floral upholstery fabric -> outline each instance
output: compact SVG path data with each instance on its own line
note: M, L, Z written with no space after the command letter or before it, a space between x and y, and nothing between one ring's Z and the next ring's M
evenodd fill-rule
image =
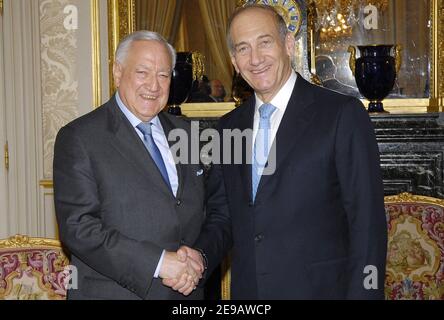
M444 299L444 201L439 200L432 202L421 200L427 197L419 197L404 195L405 201L398 197L392 203L390 196L386 198L385 205L388 227L388 243L385 290L386 299L395 300L407 299L405 300Z
M9 300L59 300L66 299L66 286L69 280L69 269L65 268L69 264L67 259L63 252L61 247L51 246L46 246L40 241L41 245L33 244L24 245L21 242L21 247L10 247L0 246L0 299Z

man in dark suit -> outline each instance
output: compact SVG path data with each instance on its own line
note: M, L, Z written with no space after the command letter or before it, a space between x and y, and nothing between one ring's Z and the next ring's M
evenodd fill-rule
M167 103L172 72L175 62L175 51L162 37L153 32L139 31L129 36L118 45L113 74L118 91L109 101L96 110L70 123L61 129L56 138L54 160L54 185L56 210L61 240L71 254L71 264L78 270L77 290L71 289L68 294L68 299L181 299L188 295L192 299L202 299L202 289L195 288L203 270L198 263L177 255L176 251L181 244L195 242L204 218L204 191L202 170L199 165L175 163L167 138L169 131L179 128L187 132L189 137L190 125L184 121L161 112ZM174 291L161 282L176 278Z
M228 41L234 67L255 91L254 97L221 119L219 125L219 131L229 129L252 130L250 144L244 145L243 163L239 165L232 163L213 166L208 183L207 218L195 246L201 252L185 247L181 248L188 256L207 261L208 273L212 271L231 249L231 299L383 299L387 235L383 199L383 189L379 161L379 154L372 124L360 101L310 84L292 70L291 59L294 55L294 38L288 32L284 21L272 7L254 5L238 9L230 20ZM267 164L260 160L262 151L266 160L272 143L274 145ZM224 143L232 147L231 154L238 152L233 143Z

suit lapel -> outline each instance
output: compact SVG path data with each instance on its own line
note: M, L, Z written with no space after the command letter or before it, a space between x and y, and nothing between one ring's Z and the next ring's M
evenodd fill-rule
M132 164L149 183L158 185L158 189L173 194L165 182L160 173L155 163L149 154L140 138L131 124L119 108L114 96L110 101L108 107L108 129L115 135L111 142L113 146L128 162Z
M276 150L276 173L269 175L263 175L260 180L256 197L258 197L263 186L267 186L267 180L272 178L274 174L276 174L282 166L284 161L288 156L290 152L299 142L299 138L307 128L312 118L316 108L308 108L314 101L311 84L310 84L298 74L297 80L290 99L283 117L278 129L273 145Z
M182 198L182 195L187 172L184 167L184 164L178 163L175 164L175 165L178 177L178 188L176 196L178 199ZM170 131L176 128L169 118L162 112L158 115L161 123L170 148L172 147L175 142L171 141L168 140L168 138Z
M251 200L252 188L252 167L251 163L252 159L247 159L247 155L251 155L251 150L246 150L247 145L243 151L242 149L242 164L235 166L239 169L243 185L247 187L244 188L246 198ZM249 129L252 133L253 127L255 107L255 98L249 99L243 106L239 107L244 109L240 116L237 123L233 127L241 130L242 131ZM253 140L254 142L254 137L250 137L250 145L252 146ZM234 155L235 150L232 150L232 155Z

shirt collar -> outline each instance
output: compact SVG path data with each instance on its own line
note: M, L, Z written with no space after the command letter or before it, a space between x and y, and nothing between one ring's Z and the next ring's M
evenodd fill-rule
M117 91L115 96L116 98L117 104L126 117L134 128L136 128L142 121L133 114L125 105L121 99L118 91ZM155 126L159 127L159 120L158 116L155 116L150 122Z
M295 71L293 69L289 78L284 85L278 92L274 98L269 102L278 109L284 112L288 104L290 99L297 79L297 75ZM255 93L256 103L256 111L264 103Z

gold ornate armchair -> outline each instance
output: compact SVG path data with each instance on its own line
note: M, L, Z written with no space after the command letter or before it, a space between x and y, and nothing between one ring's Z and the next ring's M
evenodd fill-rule
M393 300L407 299L417 300L444 299L444 200L434 198L403 193L396 196L385 197L385 204L388 227L388 245L385 290L386 299Z
M70 273L67 267L69 263L67 258L63 252L60 242L56 240L41 238L32 238L25 236L18 235L4 240L0 240L0 300L62 300L66 299L66 289Z

